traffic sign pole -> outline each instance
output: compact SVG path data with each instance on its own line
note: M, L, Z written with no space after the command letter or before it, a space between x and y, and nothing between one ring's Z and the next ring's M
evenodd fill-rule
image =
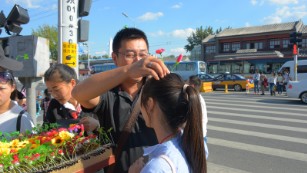
M62 63L74 68L75 72L76 72L77 76L79 76L78 65L78 48L77 43L78 33L78 0L74 1L58 0L59 1L58 5L59 13L59 52L58 63Z

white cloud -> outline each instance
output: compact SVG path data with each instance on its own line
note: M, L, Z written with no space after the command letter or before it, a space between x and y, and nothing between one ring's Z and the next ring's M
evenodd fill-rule
M265 0L250 0L250 3L255 6L256 5L262 6L265 2Z
M285 6L276 9L275 13L270 16L264 18L263 21L268 24L276 23L280 23L284 20L292 21L304 18L306 16L307 16L306 6L304 5L302 6L293 7Z
M250 27L252 25L248 22L246 22L245 25L245 27Z
M181 8L183 4L181 3L179 3L174 5L170 8L178 9Z
M143 15L137 18L141 21L144 21L157 20L158 18L163 16L164 14L161 12L154 13L150 12L148 12Z
M95 52L95 55L103 55L108 54L107 51L104 50L100 52Z
M175 37L176 38L185 38L185 39L191 35L193 31L194 33L195 31L195 29L190 28L186 28L188 29L175 30L171 32L171 36Z
M186 50L184 48L180 47L181 48L174 48L170 50L170 54L177 55L181 54L185 55L186 54Z
M250 1L252 5L257 5L258 1L257 3L257 0L252 0Z
M165 36L166 34L166 33L160 30L156 32L149 33L150 36L155 37Z
M298 4L298 0L270 0L271 3L279 5L294 4Z
M43 1L41 0L6 0L6 3L11 4L18 4L22 7L27 9L30 8L39 8L42 6L38 5Z
M270 24L281 23L282 21L282 19L280 17L276 16L267 16L269 17L265 17L263 20L264 23L266 24Z

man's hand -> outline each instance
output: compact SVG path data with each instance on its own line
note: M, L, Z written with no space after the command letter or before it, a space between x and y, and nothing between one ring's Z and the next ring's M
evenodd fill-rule
M159 59L152 56L148 56L150 57L144 58L130 65L129 69L128 70L128 74L130 78L138 78L147 76L151 75L153 77L157 80L158 80L166 75L170 73L169 69L168 69L164 63L164 62Z
M91 117L86 116L88 117L83 117L80 121L79 123L84 125L84 130L87 131L93 131L98 128L100 127L99 121Z

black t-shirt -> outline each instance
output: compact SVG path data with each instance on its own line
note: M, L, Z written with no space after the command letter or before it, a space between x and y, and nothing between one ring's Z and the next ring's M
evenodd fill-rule
M46 114L46 118L44 122L44 124L49 123L57 123L61 126L59 127L65 127L65 128L69 127L70 124L74 124L78 123L79 120L77 119L73 119L70 112L75 111L65 107L55 99L52 99L49 104ZM54 113L54 109L56 109L58 115L55 115Z
M115 88L112 90L107 92L100 97L100 103L94 109L94 111L98 117L101 127L107 130L113 127L112 136L115 143L118 143L118 139L123 128L130 115L132 108L133 102L137 100L131 100L130 96L124 91L119 90L119 88ZM129 137L124 145L120 161L116 161L116 166L114 172L118 173L127 172L130 165L134 163L134 161L143 155L143 147L155 145L158 143L155 133L153 129L147 127L143 118L141 114L138 117ZM83 108L81 109L86 112L91 110Z

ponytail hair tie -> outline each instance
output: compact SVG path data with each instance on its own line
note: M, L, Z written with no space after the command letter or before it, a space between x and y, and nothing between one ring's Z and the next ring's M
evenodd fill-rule
M186 89L189 85L188 84L184 84L183 87L183 93L186 93Z

